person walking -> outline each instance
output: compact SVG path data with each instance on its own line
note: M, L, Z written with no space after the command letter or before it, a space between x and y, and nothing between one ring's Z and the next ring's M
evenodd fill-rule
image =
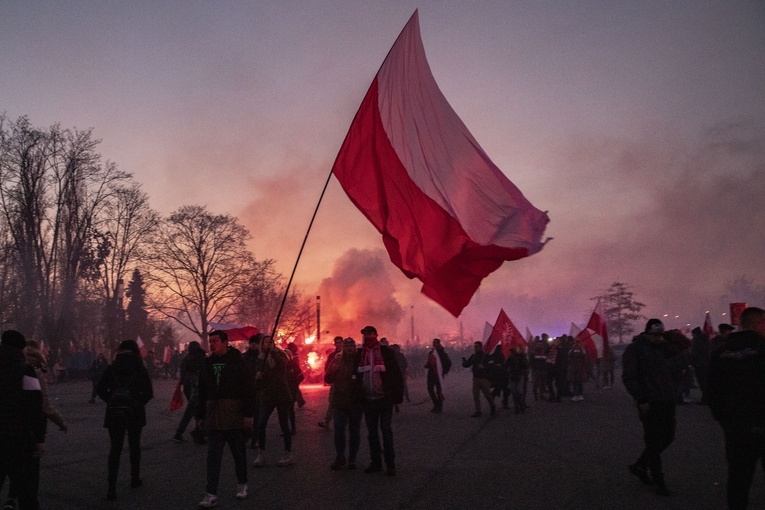
M509 384L510 393L512 394L515 414L523 413L527 407L523 393L522 385L524 377L527 377L528 371L528 359L522 344L517 344L510 352L505 362L505 366L507 373Z
M356 377L356 368L358 364L358 351L353 338L345 338L343 342L342 352L333 357L332 363L327 366L324 378L325 383L330 385L333 397L331 402L334 426L334 441L336 453L335 461L329 466L333 470L337 470L347 465L349 469L355 469L357 453L360 445L360 430L362 415L362 396L361 379ZM348 456L346 460L346 427L348 431Z
M335 336L333 340L334 349L327 354L324 371L325 371L325 377L328 369L331 365L335 357L341 353L343 349L343 336ZM328 394L328 404L324 419L318 422L318 426L326 430L329 430L333 412L332 411L333 390L331 385Z
M211 354L206 360L200 381L197 418L201 428L206 431L208 440L206 493L199 506L205 508L217 507L221 464L224 446L228 444L234 461L236 478L238 483L235 498L244 500L248 495L248 485L245 430L252 427L252 420L254 400L254 385L253 378L239 351L228 345L228 337L225 331L211 331L208 338Z
M180 364L180 382L184 394L187 400L187 406L175 432L173 439L173 443L185 443L188 441L182 436L191 420L195 417L198 408L199 390L200 378L205 366L206 354L198 341L191 341L188 346L188 351L186 355L182 360ZM196 444L205 444L204 433L200 430L198 421L196 421L195 427L191 434L192 438Z
M274 345L271 335L264 335L261 340L255 376L255 382L257 387L256 396L258 407L258 453L253 463L254 467L263 467L266 463L266 433L268 421L272 413L276 410L284 444L284 452L277 462L277 466L287 466L293 464L292 449L292 434L289 424L289 413L294 404L294 398L289 385L288 374L289 355Z
M393 409L403 401L403 378L394 353L390 348L380 344L375 326L366 326L361 331L363 342L357 365L357 376L361 379L364 415L367 428L371 462L364 472L368 474L382 471L382 461L384 457L387 476L396 476L396 470L392 423ZM382 447L380 441L380 432L382 436Z
M11 486L15 486L20 510L39 510L34 470L44 452L46 428L46 419L43 409L43 401L40 383L32 366L25 362L23 351L26 341L23 334L15 330L5 330L0 340L0 419L0 488L4 479L9 478Z
M126 433L128 438L130 464L131 488L137 488L142 486L140 474L141 447L140 443L142 430L146 423L145 405L153 398L153 389L150 377L141 359L138 344L133 340L126 340L120 343L114 361L107 367L98 383L97 390L98 396L107 403L104 421L104 427L108 430L110 441L110 449L108 457L108 487L106 499L111 501L116 499L116 486L120 460Z
M690 341L676 330L665 332L663 323L655 318L648 321L643 333L635 337L625 350L622 357L623 372L622 377L623 384L635 401L644 432L645 447L636 462L628 466L630 472L647 485L656 485L656 493L665 497L671 494L666 485L660 454L673 442L676 426L676 398L684 364L679 354L690 346Z
M433 347L429 353L424 367L427 371L427 391L433 403L433 407L430 412L435 413L442 413L444 398L442 380L448 373L451 368L452 363L444 349L439 338L434 338L433 343Z
M88 376L91 381L92 385L91 397L89 403L93 404L97 395L97 385L109 363L103 353L98 353L90 367L88 372Z
M751 486L758 461L765 466L765 310L750 306L741 313L740 320L742 331L733 333L727 337L724 347L714 352L711 359L708 377L708 394L710 408L713 416L720 424L724 433L725 449L728 471L726 494L729 510L739 510L747 508ZM763 500L756 506L761 509L765 504Z
M489 404L491 416L495 415L496 411L496 407L493 400L489 370L489 365L490 355L483 352L483 343L477 340L474 344L474 353L467 359L462 357L462 366L465 368L471 368L473 377L472 384L472 389L475 411L470 417L482 417L481 407L480 396L482 393Z
M584 401L583 390L584 383L588 380L590 371L589 368L589 357L580 339L576 339L568 352L567 361L567 380L571 383L573 396L571 398L572 401Z

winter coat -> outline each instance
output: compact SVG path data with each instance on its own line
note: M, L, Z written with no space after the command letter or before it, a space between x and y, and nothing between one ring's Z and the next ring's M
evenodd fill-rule
M120 426L109 413L109 403L115 391L121 388L127 388L130 394L132 406L132 412L127 424L127 428L144 427L146 423L145 405L153 398L153 387L147 370L139 356L130 351L119 351L112 363L107 367L97 385L97 394L107 405L103 427L110 428Z
M331 409L354 410L361 409L362 396L361 378L357 376L356 369L358 362L358 349L352 355L347 356L342 352L334 356L331 364L327 365L324 381L331 386L332 398L330 404Z
M278 348L273 347L266 353L261 353L258 358L256 365L256 373L257 401L260 405L275 406L281 404L293 403L295 397L289 383L288 371L289 358L287 353Z
M471 367L473 378L483 378L490 379L491 375L490 370L490 365L491 357L489 354L482 352L474 352L468 359L464 359L462 364L465 369Z
M658 402L675 402L677 397L678 385L686 364L680 355L683 351L682 346L675 343L663 342L658 344L651 342L647 334L642 334L635 337L630 345L626 348L622 358L623 369L622 380L627 390L638 404Z
M240 352L229 346L226 353L222 355L213 354L206 358L205 366L200 379L199 396L196 418L203 421L203 429L208 430L231 430L244 428L244 418L253 416L254 396L254 387L253 376L244 361Z
M46 431L46 418L43 412L42 397L38 381L33 368L25 362L24 356L21 350L7 345L0 345L0 434L26 441L30 439L35 443L44 443Z
M573 382L580 382L584 383L588 380L589 372L589 359L586 351L581 344L576 344L569 350L567 358L568 363L567 372L567 380Z

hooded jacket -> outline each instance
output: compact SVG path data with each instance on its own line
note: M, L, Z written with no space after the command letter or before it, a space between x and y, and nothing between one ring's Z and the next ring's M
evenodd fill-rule
M627 390L638 404L658 402L675 402L677 398L678 385L685 365L681 356L677 356L691 343L685 338L686 343L670 342L655 343L644 333L635 337L630 345L626 348L622 358L623 371L622 380Z
M196 416L197 420L203 420L203 428L207 430L223 430L244 429L244 417L253 417L254 395L254 382L253 377L240 352L232 347L228 347L226 353L222 355L211 354L206 360L200 381L198 406Z

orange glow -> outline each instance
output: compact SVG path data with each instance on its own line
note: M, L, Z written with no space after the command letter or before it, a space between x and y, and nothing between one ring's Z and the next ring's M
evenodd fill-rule
M320 357L319 356L316 352L313 351L307 354L306 362L310 365L312 369L316 368L320 361ZM306 343L308 343L307 339L306 338Z
M304 342L305 345L309 345L314 343L316 339L316 335L313 335L305 337Z

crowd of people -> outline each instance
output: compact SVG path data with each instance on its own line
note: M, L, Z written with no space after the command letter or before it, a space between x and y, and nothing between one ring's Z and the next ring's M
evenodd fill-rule
M663 497L670 495L660 456L673 442L676 429L676 405L685 403L688 384L696 384L701 392L700 404L709 405L713 416L723 427L728 467L727 499L730 508L746 508L756 463L765 463L765 333L765 311L750 306L741 315L741 331L727 324L719 324L719 334L711 339L698 327L689 339L677 330L666 331L660 319L651 319L622 354L622 382L635 403L645 446L628 471ZM186 444L185 432L193 419L195 423L190 435L195 444L207 445L205 496L198 506L205 508L217 506L223 450L227 444L234 461L238 500L248 497L247 441L256 452L253 467L269 464L266 447L269 418L276 412L283 445L276 466L291 466L296 407L305 404L300 391L302 375L295 347L279 348L268 334L252 335L245 353L230 346L225 330L209 333L209 354L193 341L179 364L179 385L188 403L171 441ZM389 345L373 326L364 327L358 344L353 337L337 337L325 364L324 381L330 387L327 413L318 426L332 430L336 455L328 467L333 470L356 469L361 442L362 421L366 426L370 462L364 472L397 475L392 419L400 404L409 400L407 381L411 366L422 372L434 415L443 413L446 396L444 381L453 366L449 352L437 337L421 359L408 360L398 345ZM493 416L499 405L520 415L526 411L529 380L534 401L560 402L565 398L577 403L584 400L584 382L593 381L598 388L613 388L616 353L608 347L593 364L581 341L565 334L554 339L542 334L527 345L516 345L505 354L501 345L486 353L482 342L474 342L471 353L462 353L460 366L472 373L473 417L483 417L483 400ZM15 330L4 331L0 345L0 443L0 479L11 481L5 510L36 509L40 464L48 420L65 433L69 429L60 412L52 406L47 394L47 362L38 345ZM120 459L126 435L128 440L131 488L140 488L141 433L146 423L145 405L153 398L152 378L135 340L122 341L111 364L98 356L89 375L93 382L93 394L106 402L104 421L110 444L107 465L107 500L115 500Z

